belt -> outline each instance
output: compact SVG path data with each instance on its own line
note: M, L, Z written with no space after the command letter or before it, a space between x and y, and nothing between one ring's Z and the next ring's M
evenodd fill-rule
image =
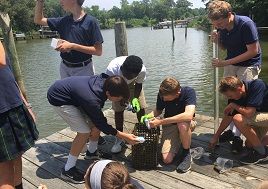
M74 63L72 63L63 59L62 58L62 63L66 65L68 67L82 67L87 66L91 61L92 63L92 59L91 58L85 61Z

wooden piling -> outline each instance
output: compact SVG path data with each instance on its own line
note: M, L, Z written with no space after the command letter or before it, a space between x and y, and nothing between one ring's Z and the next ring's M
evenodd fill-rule
M188 23L187 21L185 28L185 38L187 38L187 33Z
M128 56L128 49L127 42L126 27L125 22L116 22L115 25L115 42L116 54L117 58L119 56Z
M4 43L5 49L10 60L11 60L12 64L13 73L21 91L26 100L27 99L26 95L26 91L22 75L17 52L14 40L13 31L12 32L11 21L9 15L6 13L0 12L0 25L3 32Z
M173 41L175 41L174 28L174 19L172 17L171 23L172 27L171 25L172 29L172 33Z

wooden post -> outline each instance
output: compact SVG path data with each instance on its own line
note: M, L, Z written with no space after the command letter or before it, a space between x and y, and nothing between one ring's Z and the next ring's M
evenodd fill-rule
M188 23L187 21L185 28L185 38L187 38L187 33Z
M174 28L174 21L173 16L171 21L172 27L172 33L173 41L175 41Z
M119 56L128 56L128 49L127 42L126 27L125 22L116 22L115 25L115 42L116 54L117 58Z
M0 25L3 32L4 42L5 49L12 63L13 73L22 93L26 99L26 92L22 76L20 66L16 49L15 45L14 38L11 25L10 18L8 14L0 12Z

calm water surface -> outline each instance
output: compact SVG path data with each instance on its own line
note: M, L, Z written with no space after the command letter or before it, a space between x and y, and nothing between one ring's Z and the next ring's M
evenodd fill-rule
M166 76L174 76L179 80L182 86L191 86L196 90L198 98L198 103L197 112L203 114L213 116L213 70L211 66L212 50L212 46L208 38L208 33L189 28L187 40L184 37L184 29L180 28L176 28L175 33L176 42L172 43L171 30L166 29L160 30L150 30L150 28L136 28L127 30L128 44L129 55L134 54L140 56L143 60L148 72L147 78L144 87L147 101L149 105L154 105L159 85ZM35 40L21 41L17 42L17 48L27 91L29 99L33 106L38 118L38 126L41 137L47 136L67 126L53 110L47 101L46 94L48 88L55 80L59 78L59 64L60 60L58 52L54 51L50 46L51 39L44 39L42 40ZM104 71L111 60L115 57L114 30L103 30L102 33L104 38L103 53L101 57L94 57L93 60L98 74ZM261 43L264 56L261 78L268 82L268 58L267 54L268 46L268 39L261 38ZM225 101L221 98L221 110ZM220 77L222 74L222 69L220 69ZM106 108L110 106L109 102Z

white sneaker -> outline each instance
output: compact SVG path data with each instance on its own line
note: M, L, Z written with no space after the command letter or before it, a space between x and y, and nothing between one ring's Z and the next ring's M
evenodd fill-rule
M111 147L111 152L114 153L118 153L122 151L122 145L123 141L120 139L116 137L115 143L114 144L112 148Z

